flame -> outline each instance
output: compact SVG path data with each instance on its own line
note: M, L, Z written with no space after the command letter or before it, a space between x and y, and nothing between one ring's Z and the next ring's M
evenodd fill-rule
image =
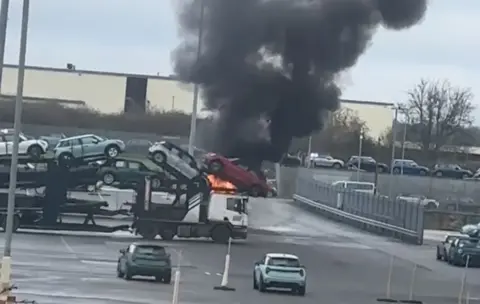
M233 191L237 190L237 187L231 183L227 181L221 179L213 175L208 175L207 177L211 185L212 189L220 189L224 191Z

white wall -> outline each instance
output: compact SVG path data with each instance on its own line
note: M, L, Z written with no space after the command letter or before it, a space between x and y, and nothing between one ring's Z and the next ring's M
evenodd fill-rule
M391 105L376 104L366 103L354 103L344 102L340 105L351 110L358 116L360 120L364 121L369 130L368 135L375 139L377 139L385 133L392 126L393 116L393 110Z
M74 71L56 71L45 69L26 69L25 73L24 96L28 97L43 98L53 98L78 101L84 101L87 106L98 110L104 113L116 113L124 110L126 77L122 76L83 73ZM4 95L16 95L17 77L17 68L9 67L4 68L1 90Z

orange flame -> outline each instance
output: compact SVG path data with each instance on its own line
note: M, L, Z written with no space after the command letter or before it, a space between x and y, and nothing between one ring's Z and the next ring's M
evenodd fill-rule
M212 188L215 189L228 190L233 191L237 190L237 187L231 183L227 181L221 179L213 175L208 175L207 177L210 183Z

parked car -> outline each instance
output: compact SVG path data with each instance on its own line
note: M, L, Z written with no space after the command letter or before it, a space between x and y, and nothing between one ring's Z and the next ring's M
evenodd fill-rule
M120 278L125 278L126 280L130 280L135 276L150 276L155 277L156 281L161 281L167 284L170 284L171 280L172 267L170 254L166 252L165 248L155 243L143 242L136 242L131 244L125 249L120 250L120 256L117 263L117 276Z
M138 182L142 181L146 176L150 176L151 185L152 189L156 190L162 187L172 185L174 179L168 176L168 174L161 168L149 159L140 159L123 157L119 157L114 160L107 163L98 169L97 175L102 182L107 185L112 185L117 183L122 184L127 184L133 181Z
M201 171L195 158L191 155L185 150L174 144L170 142L165 141L161 141L154 144L148 149L148 153L150 159L156 163L162 166L167 165L174 170L189 179L192 179L200 175L201 175Z
M44 136L40 136L39 139L42 140L46 141L48 143L48 147L53 149L57 145L60 140L67 138L67 137L65 134L61 133L52 133L52 134Z
M312 153L309 158L311 168L312 167L323 167L339 169L343 168L345 164L343 160L337 159L329 155L320 155L316 153Z
M437 244L436 253L436 258L437 260L441 260L448 261L449 253L448 255L449 251L451 245L453 241L460 237L465 237L460 234L447 234L447 235L444 240L439 244Z
M253 172L235 163L236 159L232 161L220 155L213 153L209 153L205 155L204 161L208 171L224 180L231 182L240 190L247 190L251 196L256 197L260 196L262 197L266 197L271 194L271 189L265 179L261 178Z
M398 202L404 201L412 203L418 203L422 204L425 208L430 209L435 209L439 207L439 202L434 199L431 199L426 197L422 195L410 194L401 194L395 198Z
M19 133L19 154L24 155L28 155L33 158L38 158L45 154L48 148L48 144L46 141L35 139L28 139L23 133ZM0 130L0 156L7 156L12 155L13 149L14 134L13 130L9 129Z
M425 176L429 174L430 170L427 167L418 165L415 161L406 159L395 159L392 163L392 168L393 174L417 175Z
M259 290L260 292L264 292L269 288L287 288L291 289L292 293L297 293L303 297L306 293L307 280L305 267L300 262L298 257L292 254L278 253L267 253L261 260L255 263L253 274L253 288Z
M455 178L460 179L471 178L474 176L473 172L467 169L464 169L460 166L456 164L438 164L434 166L433 174L434 176L439 177L444 177Z
M385 173L389 171L387 166L386 164L377 162L373 157L365 156L351 156L347 163L347 167L350 169L356 169L360 166L359 170L363 170L367 172L376 172L378 169L378 173Z
M70 137L60 140L54 150L55 157L60 161L65 163L73 161L77 159L83 159L104 156L107 158L115 158L125 151L125 144L123 141L116 139L106 139L93 134L86 134L84 135Z

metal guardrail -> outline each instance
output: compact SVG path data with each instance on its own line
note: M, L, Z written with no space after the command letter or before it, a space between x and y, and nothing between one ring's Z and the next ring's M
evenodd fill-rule
M366 230L372 231L382 235L394 237L406 242L422 245L423 241L423 231L424 209L421 204L413 202L401 202L390 199L388 197L335 188L332 186L313 179L309 173L302 169L299 169L296 181L296 190L293 196L294 201L305 207L324 215L360 228Z

